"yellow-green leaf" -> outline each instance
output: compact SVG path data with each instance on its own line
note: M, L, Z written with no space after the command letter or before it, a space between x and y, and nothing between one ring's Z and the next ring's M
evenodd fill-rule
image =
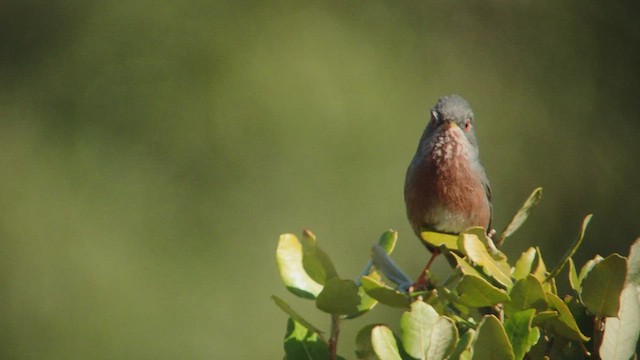
M373 349L380 360L402 360L398 348L393 332L387 327L383 325L379 325L374 327L371 333L371 341Z
M497 243L499 246L503 244L504 240L509 236L513 234L517 229L521 227L528 217L530 212L538 203L542 196L542 188L536 188L524 203L522 207L519 209L506 227L503 231L498 239Z
M358 295L358 288L352 280L343 280L335 277L328 280L324 288L318 296L316 300L316 304L317 308L325 312L332 314L346 315L356 313L358 310L358 306L360 303L360 298Z
M457 301L464 305L472 307L480 307L491 306L508 301L510 300L509 296L505 291L494 286L484 279L480 277L472 275L464 275L456 287L456 291L459 297Z
M484 273L509 289L513 285L510 274L510 270L500 265L488 252L484 244L480 241L476 235L472 234L461 234L459 241L459 246L471 261L481 267L482 267Z
M527 277L517 281L511 289L509 293L511 301L505 304L505 313L509 315L515 312L522 311L533 307L537 311L542 311L547 309L547 303L542 285L539 280L532 275Z
M421 232L421 238L423 242L432 247L439 248L442 246L450 250L458 250L458 236L456 235L447 234L436 232L429 231Z
M580 233L578 237L567 251L557 266L550 273L547 277L547 279L555 278L560 272L568 261L568 259L572 257L581 244L583 240L585 235L586 229L592 217L592 214L588 214L583 220Z
M302 246L295 235L291 234L282 234L279 239L276 255L277 262L281 278L287 289L298 296L310 299L315 299L318 294L322 291L323 286L314 280L308 275L303 266L303 251Z
M528 309L518 312L512 313L504 323L505 330L512 345L516 360L517 359L523 359L525 355L538 341L541 333L537 327L532 327L532 321L535 314L535 309Z
M485 315L481 321L477 329L476 335L472 347L472 360L514 360L515 357L512 346L502 325L498 319L492 315Z
M573 316L568 307L557 295L550 293L546 293L546 297L550 307L558 312L558 317L552 319L548 322L555 331L564 337L571 340L582 341L584 342L589 340L590 338L583 334L580 330Z
M337 277L337 273L328 255L323 250L318 247L315 235L310 231L305 229L301 240L303 252L303 266L308 275L317 282L324 285L329 279Z
M368 295L380 302L380 303L394 307L405 308L409 308L410 304L410 300L408 296L386 285L380 281L369 276L362 277L362 287Z

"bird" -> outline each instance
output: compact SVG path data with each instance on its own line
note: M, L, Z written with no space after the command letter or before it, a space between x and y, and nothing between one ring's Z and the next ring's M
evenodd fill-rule
M417 237L422 240L421 233L427 231L456 235L473 226L481 226L490 232L493 211L490 185L485 170L480 162L478 144L475 134L475 119L470 103L458 94L440 97L430 113L430 119L423 132L418 144L416 152L407 169L404 188L404 196L407 217L412 228ZM423 242L432 254L426 266L414 286L416 288L426 288L425 276L427 271L441 250Z

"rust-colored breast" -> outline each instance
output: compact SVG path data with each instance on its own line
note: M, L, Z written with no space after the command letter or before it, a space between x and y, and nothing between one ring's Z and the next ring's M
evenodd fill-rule
M470 144L460 137L464 137L460 130L448 131L442 133L423 149L418 151L407 172L405 184L405 199L407 215L416 235L420 237L420 232L428 229L448 233L458 233L472 226L481 226L487 228L491 220L491 207L486 188L486 176L477 159L477 150L473 149Z

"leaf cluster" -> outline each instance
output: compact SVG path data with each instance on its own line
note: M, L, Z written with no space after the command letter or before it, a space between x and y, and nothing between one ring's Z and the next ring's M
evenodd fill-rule
M336 353L337 337L342 321L358 317L370 311L378 304L404 309L397 333L385 324L370 324L359 331L356 341L358 359L562 359L628 359L634 356L640 330L640 239L632 246L628 258L613 253L605 258L597 255L578 270L572 257L583 240L591 215L585 218L578 236L559 263L552 269L548 269L539 248L527 248L513 263L497 248L522 225L541 196L541 189L536 189L494 243L483 228L471 228L457 236L428 232L422 234L423 241L433 248L440 248L452 265L452 273L441 282L429 274L428 289L414 289L412 279L392 261L391 255L397 243L398 233L392 230L385 231L373 247L370 260L356 281L340 277L329 257L318 245L316 237L306 229L300 239L292 234L281 234L278 244L277 261L281 277L288 290L299 297L314 301L318 309L331 315L332 323L330 337L294 310L283 299L273 296L273 300L289 317L285 339L285 359L341 359ZM558 293L556 280L560 274L566 274L572 292L563 296Z

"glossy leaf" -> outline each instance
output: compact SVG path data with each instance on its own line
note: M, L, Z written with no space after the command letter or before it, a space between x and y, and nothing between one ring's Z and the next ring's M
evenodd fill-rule
M547 303L544 291L542 285L539 280L532 275L529 276L516 282L509 293L511 300L510 302L506 303L504 308L507 315L528 309L533 308L537 311L542 311L547 309Z
M461 336L454 349L454 350L448 359L451 360L471 360L471 344L475 334L475 330L470 329Z
M445 359L453 351L458 340L458 333L454 322L449 318L441 315L434 327L434 328L431 334L430 343L427 350L425 359L436 360Z
M568 262L569 268L569 283L571 287L576 293L580 293L581 289L581 285L574 262L572 258L569 258Z
M457 301L464 305L471 307L480 307L491 306L508 301L509 301L510 297L505 291L494 286L484 279L480 277L471 275L464 275L456 288L456 291L459 297Z
M567 339L579 341L588 341L590 338L583 334L579 328L573 316L568 307L557 295L550 293L546 293L546 297L550 307L558 312L558 317L549 320L548 323L556 332Z
M536 248L530 247L527 251L523 252L519 259L516 262L512 272L512 277L517 280L525 278L532 272L533 265L537 255Z
M535 309L529 309L517 312L511 314L504 324L505 330L513 347L514 354L516 359L523 359L525 355L538 341L540 337L540 330L536 327L532 327L532 321L535 314Z
M431 336L434 328L440 317L433 307L421 301L416 301L411 304L411 311L403 313L401 317L401 338L405 351L411 356L418 359L424 358L431 342Z
M557 311L553 310L548 310L546 311L542 311L537 313L533 318L532 322L532 326L539 326L543 324L552 319L559 317L559 313Z
M586 229L592 217L592 214L588 214L583 220L580 233L578 237L564 255L562 259L559 263L550 273L547 277L547 279L554 278L557 276L567 263L568 259L572 257L581 244L583 240L585 235Z
M484 276L477 270L465 259L452 252L451 251L451 255L455 260L458 266L458 267L463 275L471 275L479 277L480 277Z
M476 360L514 360L515 358L512 346L502 325L498 319L492 315L485 315L482 319L478 327L474 341L472 345L472 355L471 359Z
M542 196L542 188L536 188L532 193L527 199L523 205L516 213L504 230L502 232L497 242L498 246L502 245L506 238L512 235L515 231L521 227L528 217L531 211L538 203Z
M403 308L409 308L410 304L410 300L408 296L388 286L376 279L368 276L362 277L362 287L366 292L367 294L381 303L389 306Z
M377 360L372 344L372 331L375 327L383 325L381 324L371 324L364 327L360 330L356 336L356 349L355 351L357 359L364 360Z
M483 227L476 226L466 229L462 234L471 234L476 236L483 244L488 251L496 261L501 260L506 260L506 256L502 252L498 250L495 244L492 239L487 236L486 231Z
M367 294L365 290L362 286L361 280L360 283L356 283L358 290L357 294L360 299L360 302L357 308L358 309L356 313L350 314L346 318L351 319L361 316L370 310L378 304L378 301L373 298ZM374 271L368 275L372 278L378 280L380 279L380 275Z
M311 278L304 269L303 264L303 253L302 246L295 235L291 234L284 234L280 236L276 253L276 257L280 275L287 289L296 295L304 298L313 299L322 291L323 286Z
M636 349L640 332L640 301L637 284L628 283L623 290L621 296L621 300L619 312L617 317L608 317L606 320L604 334L601 346L599 352L600 356L603 360L626 359L631 359Z
M324 288L317 298L316 303L317 308L323 311L331 314L346 315L356 313L358 310L358 306L360 303L360 298L358 295L358 288L352 280L344 280L337 278L333 278L328 280Z
M327 359L329 355L328 349L328 345L319 338L318 335L311 331L307 328L294 320L288 319L287 330L284 341L285 355L286 359L313 360Z
M388 229L381 235L378 241L378 245L382 247L387 254L391 254L394 250L397 243L398 237L398 232L390 229Z
M337 273L328 255L323 250L318 247L315 235L310 231L305 229L301 240L303 251L303 266L305 270L310 277L317 282L324 285L330 279L337 277Z
M402 360L393 332L388 327L381 325L373 328L371 335L371 341L374 352L380 360Z
M285 301L274 295L270 298L272 298L278 307L282 309L285 313L289 315L289 317L310 331L322 337L323 332L309 322L291 308Z
M627 262L625 258L617 254L612 254L594 266L592 270L588 273L582 283L581 299L589 311L597 316L606 317L617 316L620 303L620 294L624 285L625 278L627 270Z
M459 246L471 261L482 268L484 273L491 277L499 283L510 289L513 284L511 278L509 269L506 269L495 260L487 250L484 244L480 241L476 235L472 234L461 234L459 242Z
M429 231L421 232L421 240L426 244L434 248L441 248L443 245L446 249L453 250L458 250L458 235L445 234L443 233Z
M599 255L597 255L592 259L586 262L581 269L579 274L578 277L579 282L582 283L582 282L586 276L593 268L597 263L598 263L605 259Z

